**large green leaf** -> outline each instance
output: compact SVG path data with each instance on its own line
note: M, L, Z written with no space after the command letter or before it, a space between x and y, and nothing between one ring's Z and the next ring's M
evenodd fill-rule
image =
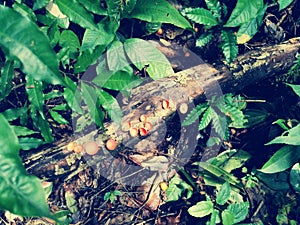
M78 0L80 4L82 4L85 8L91 12L92 12L99 15L107 15L107 11L103 8L101 6L101 0Z
M238 49L236 37L233 33L234 32L230 31L222 30L222 50L224 55L227 62L230 63L235 59L238 53Z
M149 22L154 23L158 22L163 23L169 23L175 25L175 26L183 28L183 29L192 28L190 24L185 18L181 16L179 12L165 0L146 1L144 0L137 0L136 3L135 7L132 12L127 16L130 18L135 18Z
M265 173L276 173L281 172L293 166L300 158L300 147L298 146L292 146L286 145L279 149L263 166L259 171Z
M230 192L231 190L230 186L228 182L225 182L220 188L220 189L217 194L216 199L216 203L220 205L224 205L228 200L230 196Z
M98 98L99 96L96 89L93 87L83 82L81 84L82 91L82 95L86 104L87 105L89 114L92 119L98 126L102 127L103 125L104 114L100 107L100 105L98 102Z
M127 66L128 68L130 63L128 60L125 54L123 43L117 40L112 43L111 44L107 51L107 65L109 70L112 71L126 70Z
M286 7L290 5L293 1L294 0L278 0L279 6L279 10L285 9Z
M97 30L97 27L94 21L93 15L88 12L82 5L75 0L56 0L56 2L59 8L63 13L69 17L71 21L79 25L84 28L95 30Z
M236 6L232 12L227 22L224 26L227 27L233 27L240 26L245 23L247 23L252 20L252 19L257 17L258 12L262 9L264 5L264 1L262 0L248 1L250 0L238 0Z
M222 223L224 225L233 225L234 223L234 214L230 211L227 209L226 209L221 213Z
M12 89L12 83L11 83L14 76L14 61L7 60L4 65L4 66L0 72L0 101L1 101L6 97L8 96Z
M275 144L281 144L294 145L299 146L300 144L300 124L298 124L298 125L283 133L282 136L277 137L270 141L271 142L266 143L266 145ZM287 136L285 135L286 133L288 134Z
M263 18L266 10L267 9L267 5L266 5L258 11L257 16L251 19L247 22L241 25L236 35L237 37L237 43L239 44L243 44L247 42L256 34L262 23Z
M173 76L174 72L169 61L167 59L161 52L148 42L141 39L136 38L132 38L126 40L124 44L125 51L128 57L135 66L140 70L147 67L146 71L147 71L150 77L155 80L169 76Z
M38 178L28 174L22 164L21 158L19 156L19 149L18 140L11 127L2 115L0 115L0 144L1 148L0 155L0 208L22 216L44 216L53 218L46 203L45 193L41 185L41 182Z
M292 168L289 175L290 182L292 186L295 191L300 192L300 163L296 163Z
M38 26L27 18L16 12L13 9L0 5L0 19L1 23L0 34L0 46L4 48L2 49L10 55L17 58L21 61L23 71L33 76L35 80L43 81L54 84L63 84L63 80L59 73L58 66L58 61L53 51L50 46L48 38L39 30Z
M189 214L195 217L201 218L210 214L213 212L213 205L212 201L203 201L199 202L195 205L189 208L188 211Z
M212 13L208 10L203 8L187 8L183 10L182 13L184 15L189 19L196 23L209 26L215 26L219 23Z

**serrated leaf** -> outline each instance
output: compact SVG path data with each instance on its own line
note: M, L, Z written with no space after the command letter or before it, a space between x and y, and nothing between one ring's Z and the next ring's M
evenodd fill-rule
M264 4L263 0L250 1L246 0L238 0L236 5L230 16L230 17L227 22L224 26L227 27L233 27L240 26L245 23L247 23L257 16L258 12L263 8Z
M212 111L213 111L212 107L208 107L204 113L203 114L200 122L199 125L198 129L201 130L205 129L208 126L212 119L213 114Z
M279 7L279 11L286 8L287 7L294 1L292 0L278 0Z
M228 200L230 196L230 192L231 190L230 186L228 182L225 182L220 188L220 189L217 194L216 197L216 203L220 205L224 205Z
M209 32L204 32L206 33L201 34L199 38L196 41L196 47L203 47L209 43L212 39L213 38L213 34Z
M179 12L165 0L155 0L155 3L151 1L137 0L136 3L135 7L133 10L127 17L132 18L134 18L146 21L152 23L158 23L156 22L165 23L169 23L181 28L185 29L192 28L190 24L185 18L181 16Z
M246 219L247 216L249 211L249 202L241 202L237 203L231 203L227 208L234 216L234 224L238 223Z
M212 12L213 12L213 14L219 21L221 18L221 5L219 1L217 0L205 0L205 2L207 6L208 9Z
M196 23L208 26L215 26L219 24L219 23L212 13L208 10L203 8L187 8L182 11L182 14L192 21Z
M122 111L117 100L111 95L108 93L100 89L97 93L98 93L98 95L99 101L101 105L107 112L111 119L119 125L121 124L122 115Z
M97 30L97 27L94 21L92 14L91 14L81 5L75 0L56 0L56 3L61 11L66 15L68 16L71 21L81 26L81 27L93 30Z
M103 123L104 115L103 111L100 109L100 105L98 102L98 98L99 96L97 90L93 87L89 85L82 82L81 84L82 94L84 101L86 104L87 105L89 114L92 119L98 126L103 127Z
M24 150L30 150L35 149L42 145L43 143L44 145L44 141L42 139L26 137L21 137L23 138L19 138L19 144L21 149Z
M45 216L53 219L46 202L45 193L41 185L41 182L38 178L28 174L22 164L21 158L19 156L19 149L18 140L11 127L2 115L0 115L0 147L1 145L0 157L0 208L22 216Z
M164 55L150 43L141 39L136 38L132 38L126 40L124 44L125 51L128 57L133 64L140 70L147 66L146 72L147 71L150 77L155 80L165 77L172 76L174 72L170 63Z
M239 44L243 44L249 41L257 32L261 26L266 9L267 9L267 5L266 5L258 11L257 16L251 19L247 22L241 25L239 29L236 34L237 38L237 43Z
M14 11L13 9L0 5L0 19L1 23L0 34L0 44L9 55L16 57L22 62L22 70L26 73L34 77L34 79L47 82L53 84L64 84L62 78L59 73L58 66L58 61L53 51L50 46L48 38L39 30L38 26L27 18Z
M12 83L11 83L14 76L14 61L7 60L4 65L0 72L0 101L1 101L7 97L11 91L12 89Z
M259 171L265 173L276 173L281 172L293 166L300 158L300 147L298 146L292 146L286 145L279 149L263 166Z
M295 163L297 164L294 164L290 172L289 177L290 182L292 187L295 191L300 192L300 165L299 163Z
M207 103L202 103L204 104L200 104L196 106L196 107L192 109L184 120L182 124L183 126L187 126L190 125L196 121L208 107Z
M188 213L192 216L199 218L205 217L213 212L213 203L210 201L203 201L199 202L195 205L191 207L188 209Z
M222 223L224 225L233 225L234 223L234 214L230 211L227 209L226 209L221 213Z
M221 139L227 140L229 137L229 133L227 121L226 116L222 114L217 114L215 110L214 110L210 113L212 113L212 126Z
M230 63L235 59L238 53L238 49L236 37L233 33L234 32L230 31L222 30L222 50L224 55L227 62Z

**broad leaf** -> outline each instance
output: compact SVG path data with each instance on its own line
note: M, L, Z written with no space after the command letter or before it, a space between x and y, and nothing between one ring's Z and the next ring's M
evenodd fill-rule
M5 118L9 121L13 121L21 117L22 115L27 114L28 108L24 107L20 108L18 108L12 109L13 108L8 109L3 112L2 113Z
M267 5L266 5L258 11L257 16L253 18L249 21L241 25L236 35L237 37L237 43L239 44L243 44L247 42L256 34L260 27L261 26L264 15L267 8Z
M11 91L12 89L12 80L14 77L14 61L7 60L4 65L0 72L0 101L1 101L7 97Z
M80 48L80 44L79 40L77 36L73 31L69 30L65 30L61 33L59 41L59 45L62 47L74 49L78 49Z
M140 70L146 67L146 70L151 78L155 80L165 77L172 76L174 72L169 61L167 59L161 52L148 42L141 39L135 38L127 39L124 44L125 51L128 57L133 64Z
M190 24L185 18L181 16L179 12L165 0L155 0L155 2L152 1L138 0L136 2L135 8L133 10L127 17L132 18L134 18L142 20L153 23L159 22L162 23L169 23L181 28L185 29L190 28L192 28Z
M227 62L230 63L235 59L238 53L238 49L236 37L233 33L234 32L230 31L222 30L222 50L224 55Z
M227 209L228 210L234 215L234 222L235 224L240 222L244 220L247 216L249 211L249 202L241 202L239 203L233 203L228 206Z
M99 15L107 15L107 11L103 8L101 6L101 0L78 0L80 4L81 4L89 11Z
M92 14L91 14L80 4L75 0L56 0L56 2L59 8L63 13L69 17L71 21L79 25L84 28L95 30L97 30L97 27L94 21Z
M222 223L224 225L233 225L234 223L234 214L230 211L227 209L226 209L221 213Z
M230 192L231 190L230 186L228 182L225 182L221 187L216 196L216 203L220 205L224 205L228 200L230 196Z
M124 50L123 43L120 41L114 41L110 46L107 51L107 63L108 69L111 71L113 71L128 70L125 68L129 67L129 63Z
M98 95L99 101L101 105L107 112L111 119L119 125L121 124L122 115L122 111L117 100L111 95L108 93L100 89L100 90L97 91Z
M52 217L46 202L45 193L41 185L41 182L38 178L28 174L22 164L21 158L19 156L19 149L18 140L11 127L2 115L0 115L0 147L1 145L0 157L0 208L22 216L41 216Z
M213 212L213 203L210 201L203 201L199 202L195 205L189 208L188 211L189 214L195 217L201 218L210 214Z
M247 0L238 0L236 6L232 12L227 22L224 26L227 27L233 27L240 26L245 23L247 23L252 20L252 19L257 17L258 12L262 9L264 5L264 1L262 0L251 1Z
M16 12L13 9L0 5L0 19L1 23L0 34L0 44L8 54L17 58L22 62L22 70L26 73L30 74L34 79L47 82L53 84L63 84L62 78L59 73L58 66L58 62L54 53L49 44L49 40L39 29L37 25L32 22L27 18Z
M33 10L35 10L45 7L49 2L49 0L36 0L34 1Z
M203 8L187 8L182 11L182 14L192 21L199 24L210 26L215 26L219 23L212 13L208 10Z
M281 172L293 166L300 158L300 147L298 146L292 146L286 145L279 149L263 166L259 171L265 173L276 173Z
M24 150L30 150L35 149L42 145L43 143L44 145L44 141L42 139L26 137L21 137L23 138L19 138L19 144L21 149Z
M296 145L296 146L300 145L300 124L298 124L298 125L283 133L282 136L277 137L266 144L266 145L275 144L279 144ZM286 137L285 134L288 133L288 134Z
M167 200L168 202L172 201L176 201L183 197L184 193L186 193L186 198L190 198L192 195L193 191L192 187L178 176L174 176L169 182L169 186L167 190L166 189Z
M86 104L87 105L89 114L92 119L98 126L102 127L103 125L104 114L100 107L100 105L98 102L98 98L99 96L96 89L93 87L89 85L82 82L81 85L82 91L82 95Z
M295 191L300 192L300 163L295 163L290 172L289 177L290 183Z
M286 8L287 7L294 1L292 0L278 0L279 6L279 11Z

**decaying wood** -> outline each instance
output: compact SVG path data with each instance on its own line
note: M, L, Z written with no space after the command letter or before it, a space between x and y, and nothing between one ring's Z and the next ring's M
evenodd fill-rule
M276 46L264 47L256 49L238 57L231 65L216 69L210 65L204 63L182 71L175 74L175 76L166 78L156 81L146 82L142 85L132 90L130 98L122 97L122 110L124 114L121 128L113 123L106 123L106 133L100 133L96 130L84 135L70 138L83 145L90 141L96 141L102 149L101 153L94 157L65 152L66 141L62 141L37 152L29 153L23 156L24 163L28 171L38 176L53 180L58 177L63 176L66 180L71 178L76 174L90 166L97 168L98 164L102 164L100 175L104 171L109 179L117 174L117 178L111 178L114 180L122 180L122 176L130 176L130 173L137 173L139 167L135 167L136 170L124 171L125 162L113 156L115 155L105 149L105 141L111 137L115 139L120 143L119 148L120 155L124 151L129 151L133 159L143 155L143 159L134 161L135 164L141 165L149 158L164 156L169 164L180 161L179 159L189 159L191 151L190 150L191 146L195 146L196 134L192 134L184 128L180 127L181 133L178 137L174 137L172 142L175 152L160 152L166 141L168 131L166 124L170 116L178 115L179 120L184 118L188 110L192 109L195 102L199 101L204 95L208 98L215 94L230 92L235 92L253 83L274 75L286 72L294 63L296 54L300 48L300 38L296 39L292 39L282 44ZM139 116L143 114L147 115L149 120L153 125L151 132L144 138L131 138L128 131L127 122L131 122L135 126L140 126ZM168 100L171 106L165 110L162 106L162 100ZM162 173L161 180L168 179L168 174ZM164 172L168 172L169 167L166 167ZM113 167L114 171L109 171ZM183 164L187 161L183 160Z

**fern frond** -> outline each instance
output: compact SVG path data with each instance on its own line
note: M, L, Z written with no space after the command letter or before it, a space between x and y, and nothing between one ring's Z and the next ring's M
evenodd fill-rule
M209 43L212 39L213 38L213 34L211 32L207 32L202 34L201 34L199 38L196 41L196 47L203 47Z
M210 107L209 106L205 112L204 112L200 122L199 124L199 128L197 129L201 130L205 129L210 123L212 119L213 114L212 111L213 109Z
M186 126L190 125L196 121L203 112L207 109L208 105L207 103L203 103L203 104L198 105L193 109L191 110L184 120L182 124L182 126Z
M235 59L238 53L238 49L236 36L230 31L222 30L222 45L221 45L223 53L227 62L230 63Z
M225 115L221 113L222 114L218 114L213 110L212 122L212 126L221 139L228 140L229 136L229 133L227 119Z
M221 9L222 11L220 3L218 0L205 0L207 6L209 10L213 13L214 17L218 19L218 21L221 21L221 13L222 15Z

